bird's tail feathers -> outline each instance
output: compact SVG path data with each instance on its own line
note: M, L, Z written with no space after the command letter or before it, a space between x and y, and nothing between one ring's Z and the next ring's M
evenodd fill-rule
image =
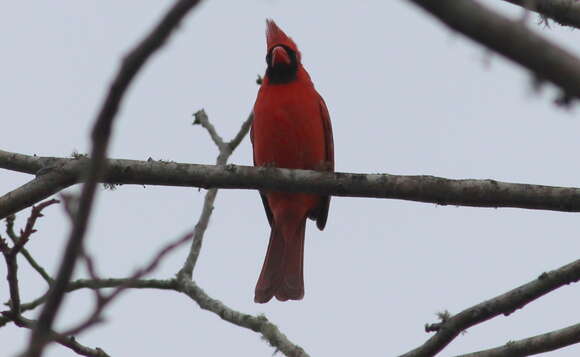
M255 297L254 301L258 303L265 303L275 296L279 301L295 300L299 300L304 297L303 260L305 228L306 218L303 218L298 225L288 225L281 227L274 223L272 227L268 248L263 266L255 290Z

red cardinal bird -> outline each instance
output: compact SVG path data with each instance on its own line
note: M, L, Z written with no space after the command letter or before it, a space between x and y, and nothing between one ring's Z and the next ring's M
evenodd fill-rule
M271 166L284 168L334 171L334 155L332 129L328 111L324 101L315 89L308 74L301 63L301 55L295 43L271 20L267 20L267 54L266 58L267 68L253 110L254 117L251 134L253 148L254 166ZM316 220L318 229L324 229L329 209L330 197L310 194L265 191L260 193L271 229L269 243L264 263L256 286L254 302L266 303L274 296L281 301L302 299L304 295L303 268L303 253L306 218Z

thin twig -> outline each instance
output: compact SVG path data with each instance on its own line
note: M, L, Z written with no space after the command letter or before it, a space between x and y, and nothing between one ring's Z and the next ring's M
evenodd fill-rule
M49 339L58 343L63 346L67 347L76 353L83 356L94 357L110 357L105 351L100 348L93 348L87 347L81 344L77 341L75 337L62 334L56 332L51 330L48 335ZM9 321L13 321L17 326L24 328L32 329L36 328L37 322L33 320L27 319L21 316L12 316L12 319L9 319Z
M178 276L184 275L191 281L192 275L200 253L203 241L203 237L209 223L210 218L214 208L213 204L217 195L217 189L210 189L206 194L202 211L194 230L194 238L188 256L185 261L183 266L178 273ZM247 134L252 120L252 115L243 123L239 131L233 139L229 143L224 143L223 139L219 136L215 128L210 122L204 110L203 109L195 113L196 120L194 123L202 125L207 131L219 150L219 154L216 160L216 166L224 166L235 149Z
M7 269L7 278L9 289L10 300L9 305L12 311L16 314L20 314L21 309L18 276L18 268L16 259L16 255L11 255L11 249L8 245L6 241L0 236L0 252L3 254Z
M281 351L287 356L300 356L304 357L308 356L301 347L293 343L272 323L263 316L254 316L242 313L232 309L221 302L208 296L200 287L184 275L180 278L163 280L155 279L135 279L129 278L93 280L91 279L82 279L72 282L67 288L67 292L71 292L82 289L95 289L116 288L123 286L129 288L171 290L179 292L186 295L198 304L201 308L212 312L219 316L226 321L241 327L247 328L261 334L272 346ZM43 296L33 302L22 304L23 310L36 307L43 302Z
M209 189L205 196L204 203L200 217L196 225L195 226L193 240L187 257L183 266L178 273L178 276L184 274L188 279L192 279L193 270L197 262L201 249L204 234L209 222L214 206L213 206L217 193L217 189Z
M99 289L95 289L97 301L93 310L89 317L75 327L74 327L63 333L65 335L76 335L80 333L93 325L98 323L103 320L101 316L106 306L118 297L123 292L130 287L131 282L138 280L155 270L166 255L170 253L180 246L188 241L192 238L193 234L191 232L184 235L178 239L168 244L155 255L147 265L139 269L130 277L126 280L124 284L119 285L113 292L106 296L100 293ZM92 259L85 254L85 259L94 280L97 276L93 264Z
M86 269L91 279L96 280L100 279L96 271L96 267L92 258L87 252L85 248L81 253L81 259L84 261ZM95 306L100 306L106 304L106 299L103 295L100 289L94 289L93 292L94 292ZM76 333L71 333L72 336ZM95 318L95 322L98 320Z
M528 338L516 341L508 341L505 345L490 349L456 356L457 357L517 357L528 356L556 350L573 344L580 343L580 323L571 326Z
M24 230L21 230L19 237L17 241L12 249L11 254L17 255L20 251L29 240L31 235L37 231L34 227L38 218L43 217L42 210L47 207L54 204L60 203L60 201L56 199L51 199L33 207L30 215L28 219Z
M130 278L108 278L95 280L91 279L79 279L72 282L66 287L66 292L72 292L81 289L88 289L97 290L107 288L114 288L122 285L131 288L141 289L150 288L170 290L177 290L176 280L172 279L167 280L153 279L134 279ZM48 294L45 294L29 302L21 304L21 311L27 311L32 310L41 305L46 301Z
M195 0L180 0L174 4L148 36L137 45L124 59L121 67L111 86L95 122L92 133L92 145L91 158L86 176L87 180L83 187L75 219L56 278L47 301L39 317L37 327L33 330L28 348L25 354L30 357L40 357L48 340L48 335L54 320L59 310L66 287L73 273L77 258L81 250L98 182L102 179L105 168L107 153L113 122L127 89L132 82L135 76L152 54L164 44L190 10L200 2Z
M22 254L31 266L46 282L49 286L52 285L53 281L52 277L48 274L44 268L36 261L25 247L20 248L20 254ZM11 215L6 218L6 230L7 234L14 244L20 238L15 234L14 230L14 226L15 216Z
M194 120L193 125L200 125L207 130L209 134L211 139L221 152L225 144L223 140L216 130L214 126L210 123L207 115L204 109L202 109L194 113Z
M241 142L248 133L251 127L251 126L253 119L253 114L252 112L244 122L243 122L239 131L236 135L228 144L230 150L233 151L238 147Z
M29 241L31 235L36 232L34 227L38 218L42 217L42 210L51 205L58 203L60 201L53 199L33 207L24 230L22 229L18 238L14 237L15 242L12 248L10 248L5 240L0 237L0 250L4 256L7 268L7 280L9 285L10 303L11 310L17 317L21 311L20 296L18 278L18 270L17 257L19 252L23 249L25 244Z
M212 298L205 293L196 283L188 279L184 276L180 276L178 282L180 291L187 295L192 299L203 309L211 311L219 316L224 320L236 325L247 328L259 333L274 347L282 352L289 357L308 357L308 354L299 346L293 343L273 324L264 316L254 316L238 312L228 307L220 301Z
M536 279L530 282L501 295L471 307L439 323L425 325L426 332L436 331L437 333L421 346L399 357L406 357L433 356L439 352L464 330L473 326L502 314L506 316L522 308L529 303L548 293L568 284L578 282L580 278L580 259L555 270L543 273Z

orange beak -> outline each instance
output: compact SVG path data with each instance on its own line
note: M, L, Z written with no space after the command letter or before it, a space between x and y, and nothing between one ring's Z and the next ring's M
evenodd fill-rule
M284 48L280 46L277 46L273 48L272 53L272 65L275 66L279 64L281 64L290 65L291 61L289 56L287 52Z

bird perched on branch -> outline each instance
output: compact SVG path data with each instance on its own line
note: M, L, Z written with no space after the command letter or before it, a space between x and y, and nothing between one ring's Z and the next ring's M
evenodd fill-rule
M334 171L334 154L332 129L328 111L325 102L315 89L310 77L302 65L300 52L293 40L289 37L271 20L267 20L266 36L267 40L266 71L253 110L254 118L251 131L254 165L294 169ZM265 303L275 296L279 301L300 300L304 297L303 263L304 240L306 217L315 220L319 229L323 230L326 224L330 200L330 196L323 196L312 194L264 191L260 193L271 229L268 248L263 266L255 290L254 302Z

